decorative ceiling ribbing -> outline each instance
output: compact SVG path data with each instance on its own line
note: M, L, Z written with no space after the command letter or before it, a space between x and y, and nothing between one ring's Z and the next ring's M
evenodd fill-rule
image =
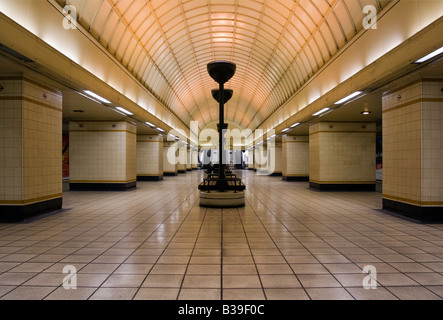
M225 117L244 128L255 129L284 103L363 28L363 6L372 5L381 10L390 0L188 0L57 0L62 6L71 5L77 7L78 21L95 38L168 108L186 124L192 121L198 121L201 128L218 119L218 105L211 96L211 90L218 86L207 73L207 63L214 60L228 60L237 63L237 72L234 78L227 83L226 88L234 89L234 96L225 108Z

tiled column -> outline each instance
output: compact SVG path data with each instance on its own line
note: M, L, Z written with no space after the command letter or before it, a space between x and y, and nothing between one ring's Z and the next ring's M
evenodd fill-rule
M192 170L197 170L198 168L198 150L194 149L193 148L191 155L192 162L191 164Z
M163 135L137 135L137 181L158 181L163 179Z
M188 171L192 171L192 152L190 148L188 146L187 151L187 157L186 170Z
M178 142L178 173L186 173L187 171L186 164L187 166L187 147L184 143L180 142Z
M178 174L177 153L178 152L177 147L177 143L175 142L164 142L163 147L163 170L164 176L175 176Z
M257 173L263 175L268 174L267 170L268 160L267 158L268 154L268 149L266 145L261 144L256 147L256 158L255 156L256 162L256 167Z
M309 181L309 136L283 136L282 159L283 180L292 181Z
M136 187L136 126L128 122L124 121L111 122L107 121L83 121L79 122L70 122L70 190L126 190Z
M251 148L248 152L248 170L254 170L254 160L255 148Z
M406 216L424 221L433 220L443 221L443 85L443 81L436 80L420 80L404 87L384 94L383 99L383 208L389 210L398 212Z
M282 143L278 142L273 142L275 143L268 143L267 146L267 162L266 166L268 174L272 176L281 176L282 174Z
M21 221L27 218L60 209L62 205L62 160L61 156L62 140L62 97L61 93L51 88L45 87L31 80L20 77L0 77L0 222L9 222Z
M376 181L376 167L375 163L376 153L376 128L375 123L341 123L333 122L331 123L321 122L310 126L309 147L310 155L309 153L310 164L309 171L310 187L322 190L360 190L375 191Z

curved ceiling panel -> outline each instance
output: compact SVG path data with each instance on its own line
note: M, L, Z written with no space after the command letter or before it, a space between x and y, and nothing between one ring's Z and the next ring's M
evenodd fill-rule
M255 129L282 105L363 28L363 6L369 4L381 9L390 1L372 0L157 0L58 0L61 5L73 5L77 7L79 22L94 37L167 107L186 124L192 121L198 121L201 128L218 119L218 106L212 98L210 91L218 86L208 75L206 69L207 63L214 60L229 60L237 63L237 74L225 86L234 90L234 98L226 105L226 118L245 128Z

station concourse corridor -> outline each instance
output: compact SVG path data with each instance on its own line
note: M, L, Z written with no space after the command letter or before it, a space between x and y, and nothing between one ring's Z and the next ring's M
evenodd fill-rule
M227 300L384 299L441 299L443 295L443 225L421 224L381 212L381 194L373 192L341 192L323 193L309 189L307 182L287 183L276 177L258 176L245 170L241 175L247 186L247 203L244 208L228 209L199 208L196 187L204 173L198 171L176 177L166 178L161 182L141 182L137 189L127 192L65 192L64 211L32 222L14 225L0 224L0 299L80 299ZM68 275L61 272L66 264L77 268L77 290L63 289L63 279ZM369 264L377 269L376 289L367 290L362 287L365 276L363 270Z
M443 0L0 0L0 300L127 300L174 301L355 300L443 300L443 36Z

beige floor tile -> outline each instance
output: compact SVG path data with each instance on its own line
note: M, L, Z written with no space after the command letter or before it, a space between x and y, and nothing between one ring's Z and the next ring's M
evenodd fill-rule
M443 275L436 273L406 273L406 275L422 285L426 286L435 285L443 285Z
M179 288L140 288L135 297L134 296L134 300L176 300L178 296L179 290Z
M259 264L258 263L257 268L260 275L271 274L293 274L293 272L291 268L288 264L271 264L273 265L264 264L263 265Z
M261 283L262 281L263 288L299 288L301 287L300 283L295 275L260 275Z
M188 265L183 265L165 264L155 264L150 273L151 274L181 274L181 275L185 273L187 266Z
M224 289L223 292L223 300L265 300L265 297L262 289Z
M119 264L106 264L96 263L92 263L85 266L82 269L78 270L82 273L98 273L102 274L107 273L111 274L112 273L119 267Z
M291 266L295 274L299 275L300 274L329 274L329 271L322 265L318 263L316 264L291 264Z
M21 285L38 274L36 273L14 273L8 272L0 275L0 286L19 285Z
M352 296L357 300L398 300L398 298L393 295L393 294L382 287L378 287L375 289L367 289L355 287L350 287L352 288L347 288L347 289Z
M55 287L47 287L40 286L36 287L19 287L11 291L7 294L0 299L2 300L41 300L43 299L53 291L57 288Z
M108 277L105 282L101 285L102 287L121 288L123 287L126 288L140 287L143 282L144 281L146 276L145 275L135 274L114 274Z
M221 270L221 266L219 265L204 265L190 264L187 269L186 273L190 275L216 275L220 274Z
M74 290L68 290L62 287L58 288L44 299L47 300L86 300L95 292L96 288L78 288Z
M377 280L381 285L385 287L392 286L414 286L419 285L417 282L403 274L399 273L377 273Z
M309 300L309 298L304 289L265 289L265 293L268 300Z
M340 283L336 280L333 276L324 274L317 274L315 275L298 275L298 278L304 288L324 288L337 287L341 287Z
M100 288L88 299L93 300L132 300L138 290L135 288Z
M308 294L312 300L354 300L354 298L343 288L308 288L306 290Z
M235 264L231 265L225 264L223 266L223 274L226 275L248 275L246 274L256 275L257 271L255 265L247 265Z
M182 287L185 288L220 288L221 284L221 281L220 276L206 275L186 275L184 279Z
M181 289L180 294L178 298L180 300L199 300L197 301L204 300L220 300L221 298L221 290L219 289L196 289L185 288Z
M261 284L258 276L256 275L224 275L222 280L223 282L223 289L238 288L261 288Z
M385 288L393 293L396 296L401 300L441 300L441 298L431 291L424 287L416 286L389 287L389 286Z
M182 283L183 277L183 275L148 275L148 276L144 282L143 281L142 287L147 287L168 288L180 288Z

